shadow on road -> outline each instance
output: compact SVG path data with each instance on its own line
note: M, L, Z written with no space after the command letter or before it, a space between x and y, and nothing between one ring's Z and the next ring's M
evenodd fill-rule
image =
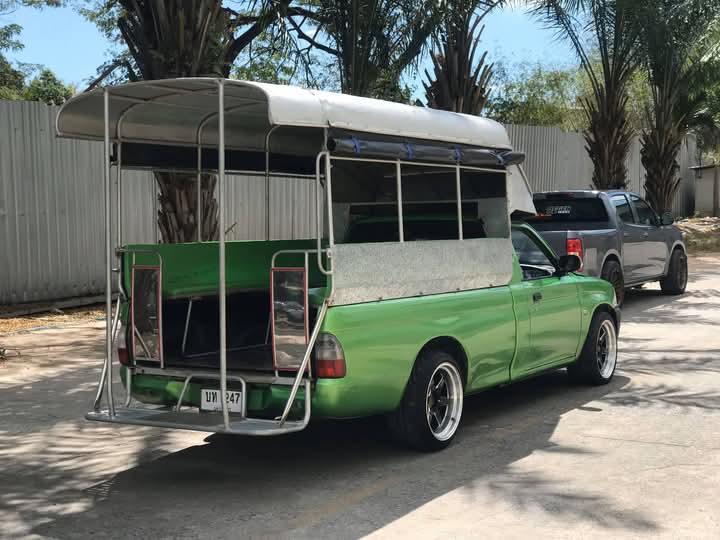
M0 455L8 465L0 474L0 508L9 507L35 534L57 537L170 537L252 537L357 537L371 533L451 492L466 493L471 499L480 488L515 509L545 512L551 520L584 525L611 535L623 531L635 535L658 532L661 526L636 507L627 508L610 492L590 491L547 472L526 470L515 463L537 452L577 457L566 462L571 467L591 451L558 443L553 436L563 415L571 411L599 412L608 407L665 407L720 411L720 394L673 384L688 372L720 373L719 351L696 345L680 351L665 351L644 335L626 337L621 334L620 372L609 386L593 388L571 386L562 371L468 398L458 439L445 451L430 455L409 452L386 440L380 419L317 423L300 433L272 439L215 436L171 442L173 431L76 423L74 430L64 430L69 418L80 418L76 410L63 410L40 426L1 434ZM685 325L714 325L713 314L720 300L720 290L702 287L710 272L691 274L691 290L681 297L662 296L656 289L640 289L629 294L622 314L625 324L667 325L667 332L683 332ZM13 386L13 405L3 410L1 421L35 422L30 401L45 389L54 402L80 407L90 402L93 391L74 370L58 369L53 378L34 383L34 394L20 385ZM569 471L567 477L582 478L584 470Z
M655 531L656 524L636 511L619 507L612 499L596 493L588 493L537 473L528 475L512 471L510 465L536 451L584 454L584 449L556 445L550 440L562 414L621 390L630 380L619 376L609 385L597 388L571 387L562 371L527 382L469 397L457 441L445 451L429 455L404 450L385 440L380 419L317 423L298 434L269 439L211 435L204 443L134 466L85 492L95 498L88 510L49 520L32 531L47 536L62 536L62 531L73 531L73 536L90 536L102 530L103 536L124 537L130 531L142 531L143 536L159 535L188 536L219 531L245 536L260 535L269 537L289 535L355 537L372 532L456 488L471 490L477 483L489 485L492 492L522 507L532 506L569 522L584 521L601 528L640 531Z

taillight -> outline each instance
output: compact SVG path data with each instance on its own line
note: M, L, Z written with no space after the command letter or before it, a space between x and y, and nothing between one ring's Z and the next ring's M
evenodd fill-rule
M315 360L314 369L315 373L318 378L343 378L346 374L346 365L343 351L341 346L337 339L334 335L327 333L320 333L317 339L314 350L315 354Z
M566 251L567 255L575 255L579 257L581 262L580 271L583 271L584 261L583 244L581 239L577 238L568 238L566 242Z
M129 366L130 365L130 361L129 357L128 350L127 348L121 348L118 348L118 359L120 364L125 366Z

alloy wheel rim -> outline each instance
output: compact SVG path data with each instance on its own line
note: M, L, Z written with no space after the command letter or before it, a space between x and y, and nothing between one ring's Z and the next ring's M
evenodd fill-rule
M602 377L606 379L610 377L614 371L617 359L617 336L614 324L609 320L604 320L599 329L596 345L596 358L599 372Z
M459 425L462 412L463 396L463 386L461 376L457 369L452 363L444 362L437 367L430 378L426 393L426 417L429 428L435 438L440 441L446 441L453 436Z

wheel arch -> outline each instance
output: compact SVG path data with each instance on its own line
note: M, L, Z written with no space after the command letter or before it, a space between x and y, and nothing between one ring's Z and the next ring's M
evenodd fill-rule
M418 361L424 353L433 350L437 350L445 352L451 355L458 363L462 373L464 386L467 387L468 375L468 357L465 349L457 338L450 336L437 336L425 343L419 351L413 364L413 370Z
M672 256L676 249L680 249L687 257L687 250L684 242L680 240L676 240L670 248L668 252L668 256L665 263L664 275L667 275Z
M608 313L613 319L615 323L616 328L619 333L620 324L621 320L619 307L618 308L607 303L601 303L595 307L592 316L591 321L595 316L595 315L601 312Z
M621 257L618 251L614 249L609 249L606 253L598 270L599 272L598 277L602 275L602 271L608 261L614 260L619 264L624 275L624 270L622 262Z

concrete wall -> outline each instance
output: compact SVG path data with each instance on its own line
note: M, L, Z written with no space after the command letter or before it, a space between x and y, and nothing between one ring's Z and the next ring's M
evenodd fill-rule
M704 217L713 215L714 209L720 206L720 201L712 202L715 195L714 188L716 173L720 179L720 165L717 167L707 167L696 170L695 193L695 212L699 215Z

